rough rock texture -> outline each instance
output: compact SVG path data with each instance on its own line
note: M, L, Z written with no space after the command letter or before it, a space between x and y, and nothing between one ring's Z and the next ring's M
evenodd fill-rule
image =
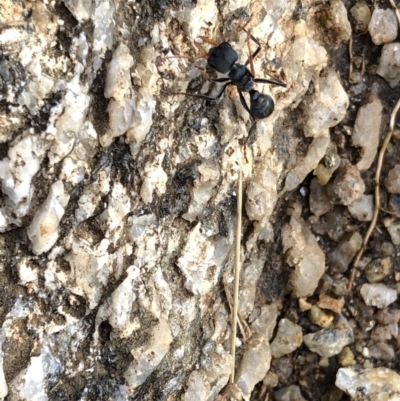
M50 1L1 0L0 11L0 399L11 400L211 401L215 400L332 399L338 365L363 369L375 366L396 368L399 313L395 299L399 290L399 257L395 246L400 244L400 210L395 165L400 165L397 138L389 144L382 166L382 181L390 192L388 199L382 197L382 209L351 293L347 295L348 269L361 242L370 214L376 153L386 129L390 111L399 97L398 43L386 43L382 49L373 45L367 27L372 13L365 1L269 1L229 0L141 1L81 0ZM255 92L239 94L233 84L214 103L203 98L218 95L225 78L207 66L206 56L214 42L228 41L244 65L260 80L281 79L287 86L253 82L255 90L274 99L274 112L255 123L245 105L255 111ZM236 361L230 356L237 203L237 180L241 172L243 181L241 264ZM380 23L374 25L373 37L389 40ZM365 285L379 285L377 293L365 292ZM227 386L234 366L236 382ZM305 332L308 346L300 346ZM257 54L250 63L249 53Z

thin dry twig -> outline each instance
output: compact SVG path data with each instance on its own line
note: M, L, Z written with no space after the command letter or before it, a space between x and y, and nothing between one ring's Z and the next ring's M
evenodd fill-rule
M390 120L389 129L379 152L376 172L375 176L374 189L374 207L373 216L369 227L365 235L360 249L357 254L352 267L351 273L347 290L349 292L351 291L354 281L358 265L365 250L367 246L370 237L372 233L376 226L378 216L381 208L380 205L380 178L383 161L386 150L389 143L393 134L395 126L396 116L400 107L400 98L396 104L391 114Z
M241 315L242 314L238 313L238 325L244 342L246 342L251 335L252 333L250 328L245 320ZM232 320L233 312L233 299L231 295L229 290L229 286L226 281L225 276L224 276L223 280L224 288L231 314L231 320ZM232 325L232 321L231 322Z
M235 267L234 290L232 326L231 349L231 353L233 364L232 372L230 378L230 382L234 384L235 374L235 364L236 342L237 325L238 317L238 305L239 283L241 263L240 246L241 241L242 219L242 172L243 171L239 170L237 196L237 223L236 230L235 253Z

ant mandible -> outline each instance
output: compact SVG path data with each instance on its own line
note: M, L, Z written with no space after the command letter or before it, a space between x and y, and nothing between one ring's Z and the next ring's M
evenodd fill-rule
M203 36L198 37L207 43L213 45L207 53L199 43L194 43L201 53L200 58L205 58L209 67L222 74L228 74L228 77L213 79L210 81L224 84L215 96L210 96L180 92L174 92L173 94L185 95L205 100L214 101L219 99L229 85L235 85L239 94L241 104L249 114L253 122L249 132L249 136L255 128L257 120L266 118L271 115L274 109L274 102L271 96L261 93L253 88L254 83L271 84L286 87L286 83L280 80L275 80L260 78L255 78L253 60L261 50L261 43L243 27L240 28L248 34L247 40L249 52L249 57L244 65L237 63L238 55L229 43L225 41L219 44L213 40ZM249 40L250 39L257 44L257 48L251 55ZM248 92L250 97L250 108L244 97L243 92Z

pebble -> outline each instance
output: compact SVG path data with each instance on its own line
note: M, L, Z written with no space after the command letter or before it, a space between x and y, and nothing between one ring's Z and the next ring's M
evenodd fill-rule
M318 244L315 237L302 219L292 216L289 224L285 225L282 230L282 239L283 249L286 255L286 261L293 269L289 278L289 285L292 290L292 296L300 298L312 295L317 287L320 279L325 271L325 256Z
M354 342L353 330L346 319L342 315L340 320L331 328L321 330L314 333L307 334L303 338L305 344L311 351L316 353L323 357L330 357L339 354L344 347Z
M331 142L328 147L325 155L314 171L314 175L317 175L318 183L324 186L328 183L332 176L334 172L340 165L341 161L340 157L337 152L337 146L335 142Z
M371 340L378 342L390 340L392 336L391 327L388 325L377 325L379 326L374 327L371 332Z
M278 314L278 307L276 303L273 303L269 305L265 305L261 306L260 314L254 322L252 322L251 327L253 331L266 336L270 341L271 339L276 325Z
M273 358L279 358L284 355L289 354L294 351L301 346L303 339L301 326L298 325L289 320L284 318L285 319L281 319L278 325L278 330L274 340L271 344L271 353Z
M396 15L390 8L386 9L381 9L375 8L372 14L371 19L368 26L368 30L371 36L372 41L376 45L380 45L384 44L389 43L396 39L398 31L398 24L397 20Z
M236 383L245 397L249 397L255 385L263 379L270 368L271 358L271 349L268 340L263 336L256 334L251 338L243 355L241 363L236 376Z
M378 149L381 132L382 116L382 103L378 97L374 95L370 95L366 103L361 106L358 110L353 132L352 139L353 145L361 148L361 156L360 160L357 164L357 167L361 172L369 169L374 160Z
M371 17L371 12L368 6L364 0L361 0L356 3L350 10L350 12L355 21L355 27L356 31L360 32L364 32L368 29L368 25L370 21Z
M290 386L282 388L274 393L276 401L306 401L304 397L302 395L299 387L295 385L290 385Z
M374 201L373 195L363 195L348 206L349 211L351 215L359 221L363 222L372 220Z
M385 343L377 343L369 347L369 352L371 357L379 360L390 361L394 360L395 356L395 352L392 346Z
M318 306L323 309L327 309L339 314L341 311L343 307L345 302L343 298L339 299L337 299L333 298L326 294L322 294L319 296L319 300L317 303Z
M400 392L400 375L393 370L386 368L381 367L377 368L374 368L362 370L351 368L340 368L337 373L335 385L340 389L356 399L371 400L382 400L390 400L389 395L394 392ZM391 398L392 401L398 401L398 398ZM362 398L356 398L357 395Z
M396 221L395 221L391 218L387 219L386 218L383 222L387 229L392 241L394 245L400 245L400 222Z
M380 61L377 70L377 74L383 77L389 84L391 88L396 87L400 81L400 43L397 42L383 45Z
M310 310L308 315L311 322L323 328L328 328L331 324L334 318L333 316L323 312L318 306L314 305L313 305Z
M376 283L383 280L387 276L389 275L392 267L391 259L389 257L381 259L374 259L370 261L364 269L364 273L369 283Z
M392 310L386 309L382 309L377 312L374 316L377 321L382 324L386 325L397 324L400 320L400 309L390 309Z
M344 347L338 356L338 360L339 364L343 367L346 367L355 365L356 362L354 358L354 354L353 353L349 347Z
M397 217L400 217L400 195L396 194L390 194L387 209L388 207L388 211Z
M358 232L354 232L350 234L345 234L341 239L335 249L328 254L328 261L330 266L333 271L337 273L341 273L346 272L351 262L360 248L362 244L362 237Z
M327 189L329 195L333 203L347 206L349 205L362 196L365 190L365 185L363 180L357 167L352 165L347 161L343 161L333 182L328 184Z
M380 309L386 308L389 305L397 300L397 294L396 290L392 289L385 285L380 283L375 283L373 284L363 284L360 290L361 295L364 300L365 304L369 306L375 306Z
M396 164L388 173L387 177L384 180L384 184L388 192L394 194L400 194L400 165Z
M310 190L309 203L311 212L316 216L321 216L332 210L333 206L330 202L330 199L326 192L326 188L320 184L315 177L311 182L310 186Z

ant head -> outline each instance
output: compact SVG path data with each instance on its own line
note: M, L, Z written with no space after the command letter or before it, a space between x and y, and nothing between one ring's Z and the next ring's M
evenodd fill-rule
M210 48L209 53L208 62L208 66L213 69L219 72L224 74L231 70L232 66L235 64L238 59L238 55L236 52L228 42L223 42L215 47Z
M267 95L268 94L263 94L256 90L251 89L249 93L250 95L250 109L253 115L257 119L262 119L266 118L271 115L274 109L274 102L271 96Z

